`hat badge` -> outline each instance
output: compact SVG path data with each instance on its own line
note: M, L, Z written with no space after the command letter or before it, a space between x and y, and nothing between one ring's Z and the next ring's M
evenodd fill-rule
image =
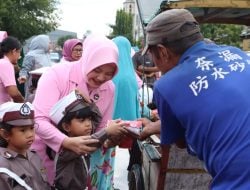
M27 104L23 104L20 109L20 114L24 116L27 116L31 114L31 110L29 106Z
M76 97L78 100L82 100L83 98L81 95L81 94L76 93Z

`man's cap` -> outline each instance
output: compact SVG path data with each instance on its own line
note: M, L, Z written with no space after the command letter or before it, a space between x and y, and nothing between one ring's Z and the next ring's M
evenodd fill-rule
M0 120L3 124L4 123L15 126L23 126L34 125L34 110L32 104L28 103L30 102L22 103L7 102L1 105L0 106Z
M50 114L50 118L51 120L54 124L58 125L63 118L68 112L72 112L77 111L81 109L85 108L88 106L90 106L91 102L77 91L75 90L69 94L58 101L51 109Z
M192 35L201 31L200 30L198 23L195 19L194 17L188 10L184 9L171 9L163 12L158 15L153 19L150 21L146 28L146 45L142 53L143 56L147 51L150 45L154 45L161 44L169 42L173 42L184 38ZM182 27L186 25L190 27L184 28Z

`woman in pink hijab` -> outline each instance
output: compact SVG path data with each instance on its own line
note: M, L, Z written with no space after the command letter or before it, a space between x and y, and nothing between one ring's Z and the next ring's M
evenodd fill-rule
M79 60L81 58L83 49L82 48L82 42L78 39L69 39L64 42L62 54L63 54L63 60L68 61L70 62Z
M55 103L64 96L68 95L71 91L76 89L95 102L99 109L102 115L102 120L97 130L98 131L106 126L108 120L112 119L114 96L114 85L111 79L114 77L118 70L117 64L118 60L118 51L116 45L110 40L105 37L93 37L89 36L84 42L84 52L82 57L79 61L62 63L50 68L40 79L33 104L35 109L35 120L37 124L36 133L36 138L32 148L35 149L43 161L43 163L47 169L48 180L52 186L55 174L54 169L54 161L49 159L48 155L46 153L46 147L47 145L57 153L62 147L83 155L92 153L90 160L91 166L90 170L91 182L89 189L112 189L113 183L113 168L109 165L114 156L113 149L107 149L103 147L97 149L90 145L97 142L89 136L73 137L68 137L62 133L51 123L49 115L50 110ZM118 124L116 134L120 134L124 132L124 130L122 126Z

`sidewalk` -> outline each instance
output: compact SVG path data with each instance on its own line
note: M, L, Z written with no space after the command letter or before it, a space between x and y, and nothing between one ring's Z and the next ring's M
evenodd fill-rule
M122 190L128 190L128 186L127 177L128 174L127 167L129 163L129 154L128 149L122 149L118 147L116 149L115 165L114 172L114 187L119 189Z

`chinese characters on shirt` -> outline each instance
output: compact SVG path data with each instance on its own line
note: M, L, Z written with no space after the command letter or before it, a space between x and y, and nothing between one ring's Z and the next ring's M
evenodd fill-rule
M250 59L245 61L244 61L240 55L230 52L230 50L225 50L221 52L218 52L218 59L224 59L225 62L232 63L228 65L228 70L224 69L221 67L216 67L213 62L212 60L209 60L205 57L198 57L195 61L196 65L197 63L196 69L200 69L202 71L212 71L211 76L213 76L214 80L223 79L224 79L231 74L229 73L236 72L243 72L245 69L246 64L250 65ZM208 89L209 87L209 79L207 75L203 76L196 76L196 79L189 84L189 86L195 96L199 95L203 89Z

